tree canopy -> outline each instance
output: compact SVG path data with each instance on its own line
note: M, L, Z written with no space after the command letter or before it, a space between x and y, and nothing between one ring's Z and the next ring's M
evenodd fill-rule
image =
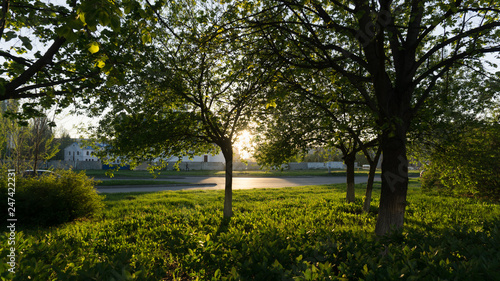
M347 167L347 202L354 202L355 198L354 189L354 173L356 154L360 151L366 151L370 148L377 145L378 132L374 131L373 121L367 113L362 102L347 102L345 97L351 97L353 89L350 84L339 79L335 85L330 83L331 72L325 71L298 70L292 68L279 75L273 86L277 95L276 108L270 115L273 117L261 121L262 140L258 150L257 158L258 162L272 166L278 166L289 161L298 151L306 152L316 146L339 149Z
M97 141L108 143L108 148L103 153L125 157L136 164L142 161L150 161L158 158L166 160L172 156L194 155L221 150L226 160L226 201L223 216L231 217L233 145L239 135L249 124L254 107L264 107L266 103L265 91L279 65L271 60L266 65L254 63L260 54L256 46L252 46L251 36L244 36L230 32L222 33L219 26L223 24L224 11L208 7L196 7L184 2L163 7L150 7L155 12L150 23L151 41L146 44L150 52L142 54L140 59L127 73L128 83L98 89L115 100L109 113L103 120L96 132Z
M115 31L120 31L122 11L116 2L98 0L57 2L31 1L15 1L3 0L0 15L0 36L2 43L0 50L0 61L2 65L0 72L0 100L15 99L23 99L22 110L16 113L10 112L18 118L25 119L41 115L40 104L44 108L49 108L55 104L59 105L58 110L76 102L76 97L81 97L84 90L97 85L101 71L110 71L111 66L105 67L107 58L106 51L102 51L100 41L113 37Z
M380 139L383 156L382 192L376 231L381 236L395 228L400 230L403 225L408 181L406 147L408 130L426 101L434 95L444 95L433 91L436 84L443 79L452 66L478 66L486 54L500 51L499 39L500 25L498 18L500 11L498 4L490 1L437 1L427 0L397 1L385 0L321 1L278 0L262 2L257 6L246 1L236 1L242 18L246 25L260 33L267 42L267 50L281 60L297 68L312 69L330 69L349 81L357 91L352 100L364 102L381 133Z

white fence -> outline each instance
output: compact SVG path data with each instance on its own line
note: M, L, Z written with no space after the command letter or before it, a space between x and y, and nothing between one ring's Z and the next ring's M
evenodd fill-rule
M341 162L307 162L307 169L345 169L345 165Z

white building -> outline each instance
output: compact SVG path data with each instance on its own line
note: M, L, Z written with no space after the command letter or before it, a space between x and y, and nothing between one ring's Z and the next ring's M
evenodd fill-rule
M93 154L94 150L92 147L88 146L82 147L78 142L74 142L74 143L64 149L64 160L67 161L99 161L99 159Z
M82 146L77 141L64 149L64 161L99 161L99 159L93 154L94 150L91 146ZM215 155L207 154L199 156L195 156L190 159L186 156L181 158L183 163L199 162L208 162L213 163L217 162L221 163L225 163L224 157L221 151L220 153ZM177 158L173 157L167 160L173 161L177 161ZM113 164L120 164L119 158L116 162L117 163L113 162ZM100 145L101 147L104 145Z

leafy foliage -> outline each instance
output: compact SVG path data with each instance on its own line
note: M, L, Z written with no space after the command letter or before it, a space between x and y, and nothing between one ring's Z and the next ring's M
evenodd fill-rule
M433 0L413 1L369 0L349 1L296 1L274 0L262 2L258 5L249 4L247 0L234 0L235 5L246 25L259 34L267 41L265 49L292 68L302 70L331 71L330 82L334 87L339 85L339 79L343 79L355 89L355 95L347 100L359 102L374 124L373 131L378 132L383 158L382 197L376 233L383 236L394 227L401 228L404 222L405 203L408 183L407 154L407 134L412 126L420 121L419 112L426 102L437 96L441 97L448 96L450 92L434 91L452 67L467 68L480 72L485 53L499 53L500 49L498 37L500 26L498 4L487 1L437 1Z
M444 279L463 280L498 280L500 230L498 226L499 205L486 203L468 198L453 198L422 193L415 181L410 186L407 220L404 235L397 235L380 240L370 234L375 225L375 214L362 214L362 204L360 200L354 203L345 203L342 186L338 185L235 191L235 214L231 220L223 220L219 214L224 194L219 191L185 191L142 194L112 194L107 197L105 214L101 220L83 221L48 230L18 232L17 239L22 252L19 256L19 272L14 276L1 269L2 276L8 280L27 280L28 276L56 280L118 279L123 280L390 280L440 280ZM2 248L0 254L6 255L7 248ZM376 193L381 191L378 183Z
M36 177L16 177L16 185L14 198L16 203L16 217L21 225L41 226L44 227L51 226L73 221L77 219L90 218L98 217L103 209L104 205L102 202L103 197L98 195L94 188L95 182L86 176L84 172L76 173L70 171L60 170L53 174ZM3 202L7 202L8 189L6 177L1 177L1 198Z
M82 92L87 88L97 86L101 81L101 71L109 73L112 69L111 65L103 66L108 51L98 45L106 41L120 30L120 26L122 13L117 2L102 0L63 2L26 1L22 0L14 3L10 1L3 1L0 23L0 35L2 42L0 50L3 66L0 72L0 100L30 98L24 101L23 110L13 113L16 118L25 119L41 115L40 106L46 109L55 104L59 105L57 112L75 102L75 97L85 97Z
M215 152L220 148L227 159L232 161L232 145L240 132L247 127L253 108L263 105L263 84L269 81L273 72L266 71L271 68L258 68L254 65L258 52L248 46L253 42L248 42L234 32L222 32L219 27L224 24L224 10L222 6L190 2L168 3L159 2L152 6L148 4L145 8L150 14L145 18L144 28L150 30L149 43L137 44L141 49L141 56L133 54L136 61L124 73L124 83L110 87L95 88L95 93L105 92L107 97L113 100L110 111L95 131L96 138L103 142L108 143L107 152L112 155L126 156L130 161L137 162L153 159L195 155L210 152ZM126 63L130 62L130 56L116 55L114 59ZM109 100L98 100L95 105L104 107L109 105Z
M23 126L13 120L3 117L8 112L18 112L19 101L13 100L11 101L3 101L0 110L0 127L2 130L2 135L0 138L0 144L2 148L0 154L4 164L9 163L10 167L18 171L22 171L26 169L31 169L35 170L39 168L40 162L44 162L54 157L59 150L59 143L54 141L53 123L49 121L46 117L39 117L33 118Z
M431 150L430 161L427 170L424 174L423 188L439 188L461 194L470 194L487 197L494 200L500 200L500 152L498 148L500 144L500 125L497 123L491 123L472 127L467 126L455 132L455 134L449 134L446 138L438 140L436 146Z
M55 143L58 144L60 149L59 150L54 157L53 160L64 160L65 158L64 149L73 143L74 143L74 139L72 139L68 132L63 132L60 138L58 138L54 139Z
M133 54L139 59L125 71L126 82L119 85L95 89L94 93L103 92L114 101L109 112L94 131L94 135L98 142L107 144L106 148L98 152L99 156L121 157L131 162L132 166L144 161L158 162L162 164L150 168L159 168L172 157L191 156L221 151L224 156L226 173L226 199L224 212L225 216L231 216L231 201L233 150L233 144L244 129L248 126L254 109L265 104L265 88L275 73L276 61L270 61L266 64L255 66L256 59L261 57L257 46L253 46L252 35L241 36L235 31L222 32L220 26L225 24L225 12L227 7L215 3L191 2L190 1L175 3L158 2L153 6L149 3L145 7L153 14L146 18L145 28L151 32L139 47L149 50L140 56ZM97 101L98 106L109 105L109 99ZM117 56L114 59L130 62L129 57Z

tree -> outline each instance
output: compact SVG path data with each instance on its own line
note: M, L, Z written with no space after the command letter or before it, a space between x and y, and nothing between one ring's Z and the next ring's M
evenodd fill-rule
M233 145L241 131L246 128L252 115L252 109L258 106L265 106L264 87L272 78L277 67L272 61L267 65L255 66L254 58L259 52L248 52L247 48L253 42L234 33L221 33L220 28L223 12L206 7L192 6L188 3L173 3L164 7L160 4L150 7L155 13L156 20L151 21L151 33L150 52L142 54L135 67L128 72L129 83L97 90L116 98L111 111L95 131L97 141L108 144L106 151L102 151L100 155L110 155L121 156L134 164L159 158L166 159L172 156L194 155L221 150L225 159L226 171L224 214L226 218L232 216L232 179Z
M58 143L60 148L59 152L55 155L54 160L64 160L65 158L64 149L70 145L75 142L75 140L71 138L71 137L67 131L65 131L61 134L63 135L59 138L55 139L55 142Z
M285 94L277 104L273 117L276 120L268 121L270 125L264 130L263 134L268 136L266 142L261 143L257 159L261 163L278 166L285 162L290 161L288 157L299 151L306 151L313 146L317 146L335 148L341 151L343 159L347 167L346 180L347 184L346 201L355 202L355 168L356 154L361 151L366 151L377 143L376 138L376 133L370 131L371 126L367 126L371 121L366 116L358 103L347 103L337 104L335 101L349 95L349 85L333 85L327 82L329 77L321 72L300 71L293 69L289 72L280 74L276 84L281 84L284 88L276 92ZM288 150L290 152L276 154L276 150ZM375 170L369 175L373 179ZM268 149L277 145L277 149ZM272 85L276 89L280 86Z
M15 110L14 107L16 106L15 102L6 100L8 101L0 101L0 130L3 134L0 134L0 160L1 158L3 163L10 155L10 150L12 146L12 138L9 133L12 129L14 125L14 121L9 119L4 116L5 112Z
M106 57L105 53L99 51L99 44L98 39L112 35L111 29L116 31L120 30L120 20L121 12L116 2L100 0L59 2L35 1L17 1L3 0L0 15L0 36L4 42L0 48L0 57L4 65L0 73L0 100L13 99L17 100L25 98L22 105L23 110L13 113L16 117L26 120L41 114L39 113L57 103L59 110L74 102L74 97L82 97L82 91L89 87L93 87L98 79ZM109 67L104 71L111 71ZM40 105L44 108L39 109Z
M38 164L40 160L46 161L54 157L59 150L59 144L54 141L54 136L51 125L46 117L39 117L33 119L30 125L30 138L28 142L29 154L31 155L27 156L34 162L32 166L35 173L38 169Z
M2 150L4 151L3 156L3 164L8 164L17 171L23 171L29 166L28 157L28 141L30 137L30 132L29 128L25 126L20 126L17 122L6 117L6 112L16 112L19 106L18 102L14 100L12 101L8 100L2 102L1 118L2 130Z
M381 146L377 145L374 150L374 147L368 148L364 146L363 153L370 166L369 171L369 175L367 181L365 196L365 202L364 200L363 210L365 213L369 213L371 204L372 197L373 185L375 177L375 173L378 165L382 150L381 151Z
M0 140L2 147L4 164L9 163L17 171L23 171L29 167L35 171L38 169L39 161L46 161L53 157L58 151L59 145L55 144L51 124L46 117L40 117L31 119L27 126L22 126L13 120L3 117L4 113L8 111L16 113L19 103L15 101L4 101L0 113L0 126L2 129L2 137Z
M500 73L493 75L486 72L484 70L478 71L467 68L457 69L451 69L444 79L437 84L434 90L436 94L432 95L422 107L418 115L418 122L413 123L408 136L410 142L409 147L413 156L417 158L426 157L423 154L426 147L434 146L435 141L447 136L458 134L454 131L461 128L455 124L461 124L468 127L472 124L479 124L487 120L498 106L496 101L500 96L500 89L498 85L499 77Z
M345 78L358 92L352 99L363 101L381 133L379 138L383 156L382 169L382 187L378 218L375 233L383 236L392 230L401 231L403 226L408 182L407 155L407 134L413 122L418 122L417 115L427 100L434 95L443 95L432 90L444 78L451 67L476 67L486 54L500 51L499 41L500 23L498 19L500 11L498 4L488 1L441 1L423 0L399 1L381 0L377 1L357 0L348 2L277 0L255 5L239 5L245 24L258 32L267 40L269 52L275 54L278 59L296 67L307 69L329 69Z
M493 199L499 199L499 186L500 182L497 176L499 167L497 146L499 124L494 111L499 108L498 101L500 93L498 85L498 72L496 76L482 72L472 72L465 69L450 69L453 79L446 79L436 87L438 91L450 91L447 96L434 98L424 109L432 113L433 118L421 118L421 123L415 126L425 128L413 130L410 136L411 143L409 147L412 156L422 163L425 169L422 186L425 189L442 187L444 192L449 191L454 193L469 194L476 194L480 196L487 196ZM453 106L447 109L434 105L444 103Z

